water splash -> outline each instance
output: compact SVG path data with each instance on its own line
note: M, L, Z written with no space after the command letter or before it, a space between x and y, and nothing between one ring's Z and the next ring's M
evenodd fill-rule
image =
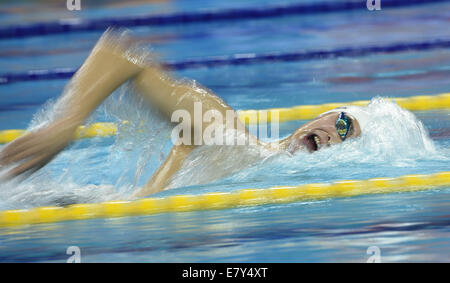
M442 164L448 164L449 152L441 150L434 145L423 125L412 113L382 98L374 98L367 108L372 120L363 131L362 136L312 153L298 152L293 156L269 153L256 147L240 146L205 146L197 148L184 164L184 168L177 173L171 181L169 188L186 188L190 185L214 183L206 186L195 187L195 194L211 190L231 190L247 186L266 187L274 185L288 185L341 179L366 178L378 176L401 175L403 171L408 174L411 168L421 169L428 161L442 169ZM89 119L89 121L110 121L119 124L118 136L106 140L101 138L79 141L63 152L51 163L31 177L21 183L13 182L0 185L0 209L7 209L49 205L64 205L72 203L95 202L128 198L131 193L144 184L163 161L170 148L170 137L171 125L154 109L148 110L148 106L135 95L130 95L134 90L128 84L113 94ZM48 122L53 116L52 104L48 103L35 117L29 127Z
M146 182L152 174L164 160L169 147L171 126L158 110L148 106L139 96L135 95L135 91L130 84L125 84L109 97L86 121L86 125L98 121L112 122L118 125L118 134L112 138L96 138L76 141L69 147L62 152L50 163L30 177L20 182L16 180L0 184L0 209L26 208L35 206L52 205L64 205L72 203L99 202L110 200L122 200L128 198L131 193ZM28 127L29 130L42 126L52 121L61 114L61 106L65 96L59 100L47 102L34 116Z
M280 155L271 157L259 164L223 180L223 182L237 182L245 180L249 182L259 180L258 183L269 183L276 185L287 184L291 185L303 183L333 180L337 179L368 178L378 176L384 176L408 174L407 168L412 168L419 172L421 167L427 164L433 166L438 162L441 166L450 160L449 151L437 148L429 136L421 121L416 118L414 114L383 98L378 97L373 99L366 109L370 115L371 120L359 138L350 139L343 143L324 148L314 153L298 152L293 156ZM261 182L261 176L268 175L278 183L273 183L267 177Z

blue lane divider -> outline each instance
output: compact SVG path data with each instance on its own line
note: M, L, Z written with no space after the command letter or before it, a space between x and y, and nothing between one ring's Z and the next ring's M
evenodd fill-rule
M163 64L173 70L180 70L204 67L208 68L217 66L247 64L277 61L302 61L318 59L362 56L379 53L391 53L407 51L420 51L441 48L450 48L450 39L447 40L437 40L424 42L402 43L381 46L351 47L341 48L330 50L306 51L283 53L276 53L256 54L252 53L246 54L237 54L225 56L217 56L204 59L197 59L174 62L167 62ZM33 70L20 73L12 73L0 74L0 85L10 84L15 82L58 79L68 79L78 70L74 68L58 68L60 69L37 70Z
M0 39L16 38L33 36L86 31L100 31L112 26L130 27L137 26L160 26L178 24L209 22L215 21L236 20L266 18L293 15L326 13L357 10L367 10L366 0L339 2L334 1L317 3L295 4L235 9L216 10L197 12L153 15L113 18L89 19L79 19L62 20L51 22L44 22L20 25L8 26L0 28ZM382 9L443 2L447 2L450 0L381 0Z

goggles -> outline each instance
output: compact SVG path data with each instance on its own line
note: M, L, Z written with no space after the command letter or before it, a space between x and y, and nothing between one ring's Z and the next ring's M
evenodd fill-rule
M342 141L344 141L349 131L350 125L349 119L345 114L344 112L340 112L340 113L336 121L335 126L338 134L341 138Z

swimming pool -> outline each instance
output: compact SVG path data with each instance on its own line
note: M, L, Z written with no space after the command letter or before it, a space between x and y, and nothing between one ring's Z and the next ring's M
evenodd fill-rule
M219 210L159 214L147 216L83 220L46 224L0 228L0 261L67 261L66 249L70 246L80 246L83 262L113 261L186 262L304 262L345 261L365 262L368 258L367 249L372 246L380 248L382 262L415 261L449 261L449 229L448 206L450 195L447 187L436 190L343 198ZM350 58L344 57L299 61L217 66L210 68L193 68L177 71L178 76L194 79L215 91L235 109L258 109L370 99L376 96L403 97L444 93L449 91L450 53L445 47L431 50L372 54ZM291 52L301 50L319 50L355 46L386 45L397 43L450 39L450 31L446 29L450 3L435 4L382 10L382 12L356 11L250 20L202 23L157 27L135 27L133 32L148 43L168 61L243 53ZM142 134L134 134L135 128L123 128L116 137L78 141L30 180L19 185L4 187L0 193L0 210L17 209L65 203L97 202L119 198L147 180L161 160L161 154L168 150L163 146L164 134L154 135L154 127L144 126ZM350 157L345 152L356 147L343 145L292 160L278 159L251 167L234 175L206 185L184 186L160 193L156 197L184 194L201 194L209 192L227 192L245 188L255 188L380 177L394 177L407 174L425 174L448 170L450 121L448 110L414 112L424 125L434 146L433 152L420 147L417 153L407 138L398 138L398 147L356 152ZM0 40L0 64L2 72L23 72L27 70L78 67L102 32L89 32ZM24 129L47 100L58 96L67 80L40 80L0 85L1 95L0 129ZM152 118L130 101L116 108L116 102L127 89L123 87L92 116L91 121L120 121L126 119L135 122ZM191 11L201 7L229 8L234 6L232 2L200 1L192 5L183 0L149 6L156 12ZM100 6L87 9L80 16L95 18L118 15L118 8ZM306 121L293 121L280 124L280 135L285 136ZM2 24L18 23L20 14L9 14ZM138 14L147 6L126 6L126 12ZM239 1L240 5L255 6L255 1ZM138 145L151 144L139 152Z

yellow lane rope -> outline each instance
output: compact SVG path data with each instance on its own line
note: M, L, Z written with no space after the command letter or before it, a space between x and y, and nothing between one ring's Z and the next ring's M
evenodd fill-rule
M308 120L316 117L322 113L335 108L347 105L364 106L368 104L368 100L358 101L339 103L330 103L318 105L308 105L296 106L288 108L275 108L263 110L245 110L237 111L240 119L244 122L249 124L267 121L270 121L271 111L278 111L279 115L279 121L283 122L295 120ZM450 93L428 96L416 96L401 98L393 98L401 107L413 111L444 109L450 109ZM80 126L77 130L75 137L77 139L95 137L107 137L116 135L117 131L117 126L112 123L96 123L88 126ZM9 143L26 132L23 130L4 130L0 132L0 144Z
M346 180L329 183L308 184L297 186L284 186L261 189L245 189L232 192L212 193L197 195L178 195L161 198L146 198L133 201L118 201L93 204L77 204L65 207L42 207L25 210L9 210L0 212L0 227L32 224L57 222L98 218L106 218L156 214L161 213L221 209L245 206L252 206L268 204L313 200L338 197L349 197L362 195L425 190L441 187L448 187L450 183L450 171L426 175L407 175L394 178L377 178L365 180Z
M312 119L325 112L343 106L367 106L370 101L368 100L362 100L360 101L334 103L330 103L318 105L304 105L287 108L275 108L263 110L248 110L238 111L239 117L242 121L257 123L263 121L270 121L270 111L278 111L279 115L279 121L283 122L295 120L307 120ZM417 96L398 98L391 98L388 100L395 101L400 106L411 111L435 110L440 109L450 109L450 93L443 93L443 94L424 96Z
M79 139L97 137L106 137L113 136L117 134L117 126L113 123L94 123L88 126L79 126L75 133L75 139ZM25 133L25 130L11 129L13 130L6 130L0 131L0 144L8 143L12 141Z

